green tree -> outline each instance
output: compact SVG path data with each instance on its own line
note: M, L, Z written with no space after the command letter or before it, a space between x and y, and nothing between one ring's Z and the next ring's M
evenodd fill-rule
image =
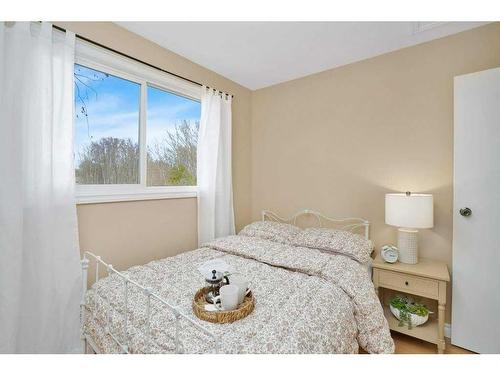
M199 121L193 123L183 120L172 129L165 131L164 137L147 149L148 170L147 181L149 186L159 186L168 185L187 186L196 185L196 164ZM93 141L79 153L79 164L76 169L76 182L80 184L137 184L139 180L139 145L130 139L122 139L108 136L97 141Z
M100 139L98 142L93 141L79 153L79 158L80 162L76 170L76 182L80 184L134 184L139 182L139 149L138 144L129 139L122 139L110 137Z
M197 147L199 124L199 120L193 123L183 119L180 123L176 124L173 130L167 130L164 137L148 148L148 184L156 186L161 185L196 185L196 169Z

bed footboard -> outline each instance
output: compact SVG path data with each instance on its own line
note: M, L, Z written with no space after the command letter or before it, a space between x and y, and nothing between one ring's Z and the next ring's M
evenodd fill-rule
M112 265L105 262L98 256L86 250L81 261L82 273L82 292L80 304L80 312L81 324L80 333L82 349L82 353L86 353L89 345L95 353L99 353L99 349L85 331L85 322L87 310L86 299L87 286L88 282L89 258L95 260L95 283L99 282L99 267L102 266L107 270L108 276L114 274L119 276L123 280L124 286L123 302L125 307L123 315L124 323L124 329L123 336L125 339L123 343L115 332L113 332L110 326L110 309L108 309L108 319L106 319L105 333L120 347L122 353L129 354L129 340L127 327L129 323L128 301L129 291L130 288L135 288L146 296L146 323L144 329L144 334L147 339L147 348L151 343L151 331L150 327L151 319L151 303L153 299L172 312L175 318L175 353L182 353L182 346L179 340L180 321L183 320L206 335L208 339L213 342L213 352L218 353L218 340L214 334L164 299L156 294L151 289L141 285L115 269ZM111 305L106 295L101 296L110 307ZM98 297L96 285L94 304Z

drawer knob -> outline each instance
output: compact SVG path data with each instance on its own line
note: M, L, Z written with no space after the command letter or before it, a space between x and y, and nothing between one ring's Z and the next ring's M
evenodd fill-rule
M405 281L405 285L408 286L409 284L409 282L407 281Z

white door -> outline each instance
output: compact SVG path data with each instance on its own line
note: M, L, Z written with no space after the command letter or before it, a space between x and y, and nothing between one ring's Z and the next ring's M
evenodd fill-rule
M453 239L452 344L480 353L500 353L500 68L455 77L454 96L454 194Z

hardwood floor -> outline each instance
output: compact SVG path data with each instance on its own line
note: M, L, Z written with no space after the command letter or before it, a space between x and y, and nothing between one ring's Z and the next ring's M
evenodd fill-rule
M437 354L436 345L427 342L408 336L395 332L390 332L394 340L396 348L396 354ZM455 346L451 345L450 340L446 337L446 345L445 354L474 354L474 353L462 348Z
M396 354L437 354L437 349L436 345L396 332L391 331L391 335L395 343L396 350L395 351ZM445 354L475 354L475 353L459 347L451 345L450 340L446 337L446 345ZM364 350L360 348L360 354L367 354Z

